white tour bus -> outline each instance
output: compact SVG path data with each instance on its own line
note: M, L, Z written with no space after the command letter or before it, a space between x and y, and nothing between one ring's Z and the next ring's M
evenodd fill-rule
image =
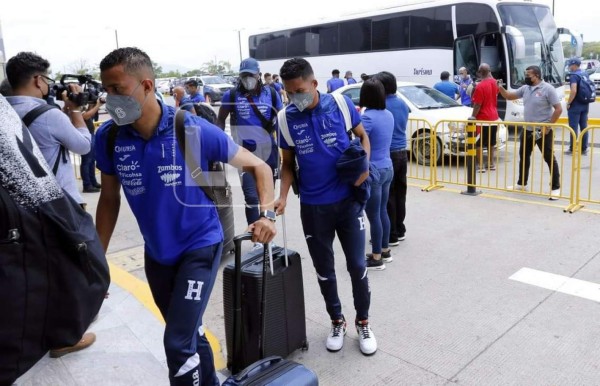
M438 81L442 70L456 75L459 68L465 66L473 77L480 63L490 63L494 77L502 80L510 91L523 85L525 68L534 64L541 67L544 79L553 85L564 103L564 56L560 35L570 35L569 30L556 27L551 11L548 6L527 1L478 0L462 1L434 0L347 16L314 24L298 26L284 30L271 30L249 35L242 48L261 63L261 72L278 73L285 59L302 56L311 62L322 92L326 90L326 83L333 69L339 69L343 78L345 71L350 70L358 81L361 73L372 74L384 70L392 72L400 81L412 81L431 86ZM523 109L521 100L507 103L503 99L497 104L501 118L507 121L523 121ZM579 57L582 47L581 37L573 35L572 40Z

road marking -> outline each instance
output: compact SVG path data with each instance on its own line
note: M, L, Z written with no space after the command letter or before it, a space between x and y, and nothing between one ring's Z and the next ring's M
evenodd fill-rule
M590 282L550 273L529 268L522 268L508 279L566 294L575 296L594 301L600 302L600 284Z
M164 324L164 320L159 310L155 304L149 287L147 283L139 279L128 272L109 262L111 281L126 291L130 293L147 309L160 321ZM225 368L226 364L219 341L213 333L205 328L203 329L213 351L215 369L220 370Z

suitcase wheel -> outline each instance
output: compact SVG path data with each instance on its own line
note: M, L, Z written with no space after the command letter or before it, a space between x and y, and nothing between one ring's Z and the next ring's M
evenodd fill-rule
M306 339L301 346L301 351L308 351L309 347L309 343Z

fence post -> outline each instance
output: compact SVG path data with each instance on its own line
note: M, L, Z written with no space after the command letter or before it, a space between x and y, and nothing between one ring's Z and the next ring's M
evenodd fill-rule
M476 196L482 193L481 191L477 191L476 186L476 138L476 125L471 116L466 126L467 138L466 170L467 174L467 190L460 193L464 195Z

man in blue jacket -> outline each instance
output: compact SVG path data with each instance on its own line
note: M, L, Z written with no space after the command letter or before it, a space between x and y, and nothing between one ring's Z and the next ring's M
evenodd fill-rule
M281 136L279 144L283 154L281 191L276 206L278 214L285 211L288 192L294 178L296 158L299 166L299 184L302 224L309 251L317 273L318 281L331 321L331 329L326 341L326 348L330 351L339 351L343 346L346 329L346 322L337 290L333 248L333 243L336 232L342 245L351 279L356 312L355 325L358 334L360 350L364 355L372 355L377 349L377 343L369 322L370 292L365 257L365 218L362 204L356 200L353 194L353 186L360 186L368 177L368 170L352 184L342 181L336 168L338 160L350 144L343 114L332 95L318 93L317 88L318 84L311 66L305 59L294 58L285 62L279 73L291 103L284 111L291 143ZM353 133L359 138L368 158L370 151L369 139L362 126L360 117L350 99L343 97L350 115Z
M106 251L119 214L121 186L135 216L145 243L145 272L154 300L166 322L164 342L171 385L220 385L215 373L212 352L202 325L202 318L219 269L223 237L223 233L215 206L203 189L194 183L177 142L174 129L175 108L165 105L154 97L154 74L151 60L146 53L136 48L127 47L114 50L100 62L102 84L107 92L106 107L112 119L98 129L95 146L98 167L101 171L102 187L96 215L97 230ZM186 131L194 128L189 145L202 170L208 170L209 161L227 162L253 175L256 180L260 201L261 215L251 227L254 242L269 243L275 235L273 204L273 181L271 169L262 161L234 143L221 129L200 118L186 113L185 122ZM108 146L113 122L119 127L109 150Z
M440 76L441 81L436 83L433 88L441 92L454 100L456 99L457 95L459 95L459 86L455 83L449 80L450 76L449 72L443 71Z
M570 92L567 103L567 110L569 125L577 135L588 126L589 104L580 102L577 97L578 89L581 83L582 78L586 76L580 68L581 62L580 58L570 58L568 63L570 74ZM580 151L582 155L587 155L588 147L588 133L583 135ZM569 149L564 153L568 154L572 154L573 150L573 139L571 136Z
M264 161L271 167L274 176L278 174L279 160L275 135L277 128L276 118L278 112L282 107L280 96L274 88L268 85L263 85L259 74L260 70L258 62L252 58L247 58L240 63L240 81L237 87L226 92L223 97L216 124L225 130L225 122L228 116L230 117L230 124L233 140L239 145L248 150ZM245 171L240 169L240 178L245 199L246 209L246 217L248 225L253 223L259 218L259 202L254 177ZM256 243L255 248L264 248L261 244Z

